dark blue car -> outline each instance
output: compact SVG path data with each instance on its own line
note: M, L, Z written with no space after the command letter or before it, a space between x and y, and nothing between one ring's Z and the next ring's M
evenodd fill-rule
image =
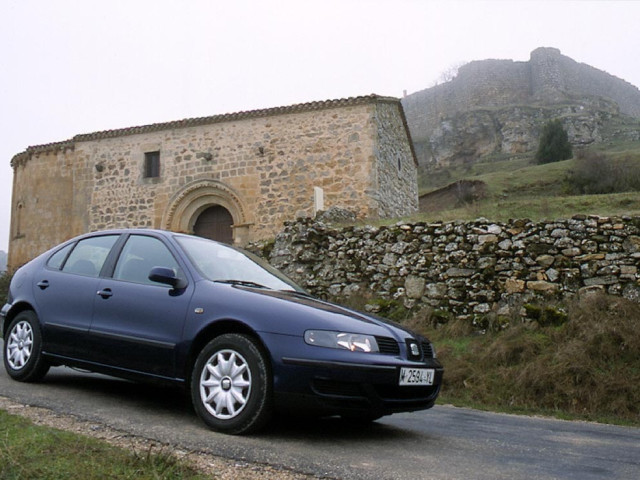
M190 390L194 408L203 421L215 430L238 434L253 431L263 426L276 410L300 411L317 415L339 415L348 420L366 421L397 412L432 408L439 392L443 371L429 340L387 321L313 298L281 273L247 252L198 237L157 230L116 230L87 234L65 242L21 267L12 279L8 301L0 311L5 369L13 379L26 382L40 380L52 366L65 365L136 380L159 380L183 385Z

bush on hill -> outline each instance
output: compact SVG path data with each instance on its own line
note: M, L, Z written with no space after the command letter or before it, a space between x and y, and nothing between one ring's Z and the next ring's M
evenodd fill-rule
M539 142L539 146L535 155L535 160L540 164L555 162L569 159L573 156L572 147L568 139L568 135L559 119L548 121L543 127L542 132Z
M620 160L615 160L603 153L582 151L577 154L574 168L567 173L567 182L572 193L583 194L604 194L634 191L640 190L640 170L637 159L628 156Z

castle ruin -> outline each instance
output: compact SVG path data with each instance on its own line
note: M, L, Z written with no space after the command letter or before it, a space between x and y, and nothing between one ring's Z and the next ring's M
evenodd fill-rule
M474 61L460 67L457 76L450 81L406 96L402 101L406 114L420 165L424 166L433 165L446 166L457 162L474 160L482 156L494 153L515 154L536 149L540 127L546 120L560 117L573 144L579 146L604 141L603 127L609 119L621 115L640 119L640 91L633 85L601 70L573 60L554 48L539 48L530 53L530 61L494 60ZM634 141L638 132L631 132Z

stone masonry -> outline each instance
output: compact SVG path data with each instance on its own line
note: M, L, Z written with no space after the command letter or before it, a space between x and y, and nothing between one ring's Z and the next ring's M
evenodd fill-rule
M538 222L518 219L508 223L494 223L484 219L469 222L405 223L380 227L367 226L336 229L325 223L306 219L288 223L267 251L270 262L312 293L325 298L349 297L355 292L366 292L372 296L395 301L408 309L426 307L447 312L462 318L476 319L491 314L507 316L517 315L523 303L544 299L566 299L580 293L599 291L628 298L640 302L640 217L615 218L579 215L570 219Z
M14 269L57 243L81 233L111 228L148 227L191 232L198 216L209 206L220 205L232 214L234 243L241 245L274 235L288 219L314 215L314 186L323 189L325 208L338 207L352 212L359 218L394 217L414 213L418 207L416 161L400 100L372 95L367 96L193 119L79 135L68 141L33 147L15 156L11 162L14 172L9 268ZM149 152L160 152L159 176L145 176L145 155Z

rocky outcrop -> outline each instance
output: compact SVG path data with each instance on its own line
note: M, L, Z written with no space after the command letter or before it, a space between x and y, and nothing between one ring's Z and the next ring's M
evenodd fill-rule
M307 218L288 223L272 245L262 250L273 264L314 294L326 298L348 297L355 292L365 292L376 297L393 301L407 309L425 307L448 312L459 317L477 319L487 315L504 316L518 315L523 304L539 298L565 299L580 293L599 291L640 301L640 217L613 218L592 216L576 216L570 219L547 222L516 220L509 223L494 223L484 219L468 222L398 224L388 227L363 226L338 229Z
M634 86L607 73L574 61L552 48L543 48L533 51L529 62L515 62L508 60L488 60L472 62L460 68L457 77L449 82L407 96L402 101L421 167L446 166L457 163L472 162L486 155L497 154L517 154L536 150L541 126L548 120L559 118L568 132L571 143L579 147L620 137L625 140L639 140L640 134L640 91ZM611 128L616 123L626 124L624 129Z

